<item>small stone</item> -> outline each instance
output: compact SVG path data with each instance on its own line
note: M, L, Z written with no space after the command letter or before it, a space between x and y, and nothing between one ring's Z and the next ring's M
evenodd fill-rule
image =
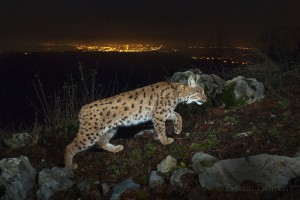
M149 182L149 186L150 188L154 188L158 186L159 185L160 185L164 184L164 180L163 177L162 177L158 175L157 176L157 171L152 171L150 175Z
M239 133L235 136L240 137L249 137L252 133L248 131L249 132L245 132Z
M172 170L177 164L177 160L171 156L169 154L162 162L157 165L157 170L163 173L166 173Z
M194 173L194 172L186 168L182 168L184 169L179 169L173 172L172 176L170 178L170 183L173 185L175 185L179 187L183 187L183 184L181 180L181 176L188 173Z
M122 182L114 186L113 191L112 198L111 196L110 200L119 200L120 197L124 191L129 190L133 190L135 191L140 189L140 185L136 183L131 179L127 179Z
M155 132L155 130L153 129L149 129L147 130L143 130L137 133L137 135L136 133L134 137L145 136L154 136Z
M104 196L105 194L105 196L109 194L111 187L110 188L109 184L105 183L102 183L101 185L103 193Z
M189 137L191 134L187 132L186 134L185 132L185 137Z

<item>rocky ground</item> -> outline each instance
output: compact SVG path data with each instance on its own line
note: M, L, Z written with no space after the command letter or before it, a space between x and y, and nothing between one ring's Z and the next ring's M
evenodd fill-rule
M144 124L138 127L129 128L120 130L118 137L111 142L124 145L124 151L115 154L101 150L95 147L77 155L74 160L79 166L72 179L77 184L65 191L54 194L53 199L107 199L111 196L111 188L103 192L102 183L110 185L116 184L128 179L132 179L142 187L138 191L128 190L122 194L121 199L264 199L267 194L263 192L253 191L229 192L220 189L208 190L200 186L197 175L189 173L182 177L183 187L173 186L170 182L171 171L162 175L166 183L151 190L148 183L151 171L156 170L158 164L169 155L177 160L176 169L183 168L191 168L193 154L202 151L211 155L220 160L244 157L260 154L272 154L293 157L300 149L300 103L299 99L300 93L300 88L288 88L271 93L269 92L263 100L240 108L228 109L220 107L214 108L194 105L188 106L184 105L178 106L178 112L182 115L184 126L183 131L179 136L173 133L172 124L168 122L167 133L176 140L173 144L164 146L154 139L154 134L150 132L134 137L133 135L143 129L152 129L151 124ZM77 127L76 122L61 126L48 130L38 131L38 140L24 147L14 149L1 144L0 149L0 158L10 158L22 155L27 156L31 164L38 172L44 168L51 168L56 166L63 167L63 152L66 145L70 143L76 133ZM275 191L271 199L289 199L289 195L296 191ZM83 191L78 189L78 183L83 182L90 187ZM34 192L31 197L36 198ZM300 189L296 189L299 195ZM256 184L250 182L245 184Z

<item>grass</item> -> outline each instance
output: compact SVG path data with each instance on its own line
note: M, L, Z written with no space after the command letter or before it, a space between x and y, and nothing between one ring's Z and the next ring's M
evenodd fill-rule
M287 109L290 105L290 101L288 99L284 98L280 98L277 102L278 106L282 108L283 109Z
M252 48L252 49L248 55L248 63L249 63L246 67L240 68L237 72L238 75L242 75L248 77L254 77L260 81L262 81L265 86L268 90L271 90L279 88L285 82L284 84L296 85L299 84L300 72L300 68L299 70L300 63L280 63L276 62L269 56L263 52L256 48Z
M52 127L57 126L63 123L72 121L76 119L76 114L79 110L79 100L77 92L78 90L77 85L74 84L72 77L70 82L65 84L63 88L63 93L57 92L55 93L54 98L50 100L46 95L42 82L37 74L36 81L33 82L34 88L39 101L38 105L32 103L36 109L39 116L43 118L42 123L47 127Z
M83 105L87 104L97 99L100 99L106 96L111 95L118 91L117 84L117 76L108 84L108 88L111 88L105 90L102 86L97 84L98 74L96 69L92 69L89 71L79 62L79 68L80 80L76 82L71 74L68 79L63 85L61 90L54 92L54 97L49 99L49 94L46 94L43 84L38 75L36 75L36 78L33 84L38 101L38 103L34 103L30 101L35 108L37 113L38 118L42 118L41 124L47 128L55 128L59 130L72 127L77 127L77 119L78 113L80 109Z
M219 131L220 130L215 129L214 130L206 132L204 135L205 135L205 138L202 140L192 143L189 148L190 151L198 151L209 150L215 147L218 143L218 139L216 135Z

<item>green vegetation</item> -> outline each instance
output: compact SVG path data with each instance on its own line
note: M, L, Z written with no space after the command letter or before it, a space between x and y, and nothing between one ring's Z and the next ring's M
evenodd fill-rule
M280 98L277 102L278 106L279 106L283 109L287 109L290 105L290 101L288 99L284 98Z
M121 166L111 164L106 168L108 173L114 174L116 176L121 176L125 174L126 174L127 170L126 168Z
M243 97L243 98L236 99L234 91L236 86L236 84L234 81L232 84L226 85L220 97L222 102L224 103L227 108L233 108L231 107L237 108L241 107L245 105L246 105L246 103L247 99Z
M239 123L239 120L237 116L233 115L226 115L223 120L225 121L223 122L227 122L230 123L234 125Z
M191 150L189 151L199 151L208 150L214 148L218 143L218 139L216 135L219 131L218 129L213 129L215 130L207 132L203 135L205 136L203 140L198 141L191 144L189 149Z
M250 64L244 68L239 71L239 73L245 76L250 77L255 77L259 80L263 82L263 84L269 89L276 88L281 84L284 73L283 74L284 70L282 66L274 61L267 55L261 51L255 48L250 52L248 60Z
M294 86L299 84L300 73L299 46L300 43L299 38L299 30L290 28L282 28L279 30L271 31L264 34L259 38L260 42L257 46L259 47L254 49L247 55L249 64L245 67L242 68L237 71L237 74L242 75L248 77L254 77L263 83L268 90L275 90L282 87L290 86Z

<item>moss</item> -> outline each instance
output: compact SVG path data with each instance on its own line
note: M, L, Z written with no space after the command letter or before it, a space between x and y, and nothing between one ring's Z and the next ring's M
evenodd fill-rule
M234 81L232 84L226 85L220 97L226 108L234 107L240 107L245 106L248 99L247 97L243 97L236 99L235 96L234 89L235 91L236 84Z
M189 146L189 150L192 151L201 151L214 148L218 143L218 139L216 135L217 132L219 132L219 130L213 130L211 134L210 132L206 139L193 143Z
M290 101L286 99L282 98L283 99L279 99L277 102L278 106L283 109L287 109L290 105Z

